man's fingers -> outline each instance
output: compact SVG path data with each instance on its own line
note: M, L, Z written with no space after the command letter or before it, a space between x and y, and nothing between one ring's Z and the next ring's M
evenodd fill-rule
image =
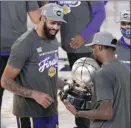
M52 102L47 99L46 98L43 102L48 105L48 106L52 104Z
M51 102L51 103L54 102L54 99L48 95L45 96L47 100Z
M70 45L72 48L76 48L77 46L77 44L72 44Z
M45 108L49 107L52 103L53 102L55 101L48 95L45 95L44 99L42 103L42 106Z
M72 104L67 100L65 100L63 101L67 108L71 110L74 108Z
M80 44L76 42L71 42L70 45L72 48L79 48L80 46Z
M49 101L50 100L45 99L42 104L42 106L45 108L47 108L53 103Z
M67 106L67 108L71 113L75 115L76 112L75 111L71 106Z
M76 115L76 111L74 106L69 103L69 101L64 101L64 103L67 109L74 115Z
M64 104L66 104L66 105L71 103L67 100L63 100Z
M48 106L45 102L40 104L45 108L49 107Z
M49 107L48 106L45 102L43 102L39 105L41 105L45 108Z
M48 105L52 104L54 101L49 95L46 95L45 98L44 102Z

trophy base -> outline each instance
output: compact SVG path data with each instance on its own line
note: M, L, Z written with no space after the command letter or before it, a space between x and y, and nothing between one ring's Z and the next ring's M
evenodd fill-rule
M63 102L64 99L69 101L77 110L81 110L84 111L92 109L91 108L91 98L92 96L90 92L83 92L73 89L75 90L72 90L66 93L62 91L59 93L60 97L60 98Z

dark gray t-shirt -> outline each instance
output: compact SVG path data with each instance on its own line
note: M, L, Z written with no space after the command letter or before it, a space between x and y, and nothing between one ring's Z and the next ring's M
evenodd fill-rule
M118 59L122 62L127 66L130 71L131 69L131 54L130 56L131 52L130 54L131 50L130 48L127 48L123 46L122 45L119 40L116 50L116 55L117 59Z
M112 100L113 102L113 116L112 120L106 121L96 120L92 120L91 123L91 127L89 128L130 128L130 120L131 122L130 115L130 74L128 68L121 62L117 60L116 60L114 61L113 61L108 64L102 66L100 70L96 73L95 80L95 91L96 99L98 102L104 100ZM99 109L99 106L96 108L94 109Z
M78 49L74 49L70 47L71 38L75 37L76 35L80 34L83 29L86 28L91 21L93 17L92 18L92 14L91 3L92 5L98 3L98 1L89 1L91 2L83 1L76 1L78 2L70 1L64 1L63 4L64 2L66 7L67 5L67 13L68 14L64 15L64 18L67 22L67 24L62 24L61 31L61 40L63 49L68 52L79 53L84 53L91 52L91 48L84 45ZM88 40L88 43L91 43L92 41L92 39ZM87 44L87 42L84 43Z
M18 83L24 87L42 92L49 94L55 101L52 105L45 109L40 105L36 103L33 99L26 98L16 95L14 95L13 106L13 114L19 117L45 117L57 113L57 87L56 83L57 81L58 55L58 43L56 39L55 40L51 40L40 38L33 29L27 32L20 37L14 44L11 49L11 53L8 62L9 65L16 68L21 69L21 71L19 75L16 79Z
M15 40L19 37L25 32L27 31L27 12L34 11L38 9L39 8L37 2L35 1L1 1L1 37L0 48L0 52L9 52L11 47Z

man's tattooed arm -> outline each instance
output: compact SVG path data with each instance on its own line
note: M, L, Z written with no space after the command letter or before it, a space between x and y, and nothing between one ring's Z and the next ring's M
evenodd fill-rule
M106 120L111 120L113 115L112 105L113 106L112 100L104 100L102 101L101 101L99 109L95 110L83 111L78 111L77 114L78 117L82 117L91 119Z
M24 87L23 86L18 84L15 80L16 76L20 73L20 70L12 67L8 65L7 65L4 72L2 76L1 82L1 86L11 92L17 95L28 98L33 98L33 95L35 91L31 89L28 89Z
M21 85L17 84L16 81L10 78L6 78L2 83L2 86L4 86L6 90L7 89L9 91L10 91L15 94L23 97L32 98L32 96L33 90L29 89L26 88Z

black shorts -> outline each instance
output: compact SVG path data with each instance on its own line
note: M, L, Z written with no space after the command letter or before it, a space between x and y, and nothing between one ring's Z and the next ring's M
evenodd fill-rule
M9 56L0 56L0 79L2 75L7 63Z
M1 86L1 78L7 63L9 56L0 56L0 109L1 111L2 98L3 94L3 90L4 90Z

